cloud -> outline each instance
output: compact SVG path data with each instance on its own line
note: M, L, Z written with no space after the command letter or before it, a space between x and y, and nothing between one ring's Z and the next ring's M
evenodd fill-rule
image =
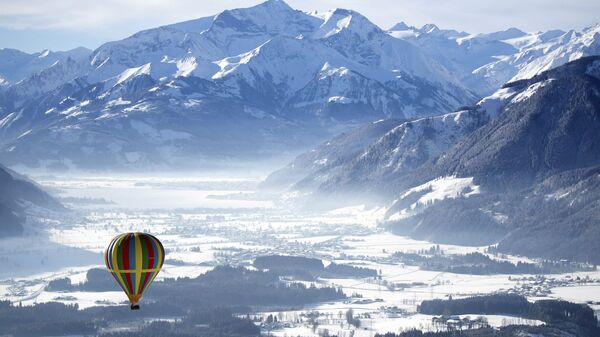
M245 7L257 3L258 1L229 0L216 2L211 1L183 0L174 1L152 0L115 0L93 1L67 0L55 0L51 1L39 0L20 1L0 0L0 27L12 29L73 29L96 30L114 30L132 25L137 26L143 24L158 25L215 14L227 8L238 7Z

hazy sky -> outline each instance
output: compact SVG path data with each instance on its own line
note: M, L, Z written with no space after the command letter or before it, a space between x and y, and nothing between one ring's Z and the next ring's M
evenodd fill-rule
M257 0L107 0L94 1L72 0L0 0L0 47L11 47L31 52L45 49L62 50L83 46L93 49L105 42L126 37L139 30L190 19L213 15L225 9L248 7L263 1ZM505 0L499 1L481 0L287 0L289 6L306 11L323 11L337 7L357 10L384 29L399 21L418 26L428 23L434 23L443 28L452 28L475 33L499 30L514 26L527 31L534 31L558 28L565 29L579 29L600 22L600 0Z

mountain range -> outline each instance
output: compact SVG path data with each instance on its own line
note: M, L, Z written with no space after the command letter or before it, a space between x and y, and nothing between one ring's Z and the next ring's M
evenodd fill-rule
M389 33L393 36L409 41L421 48L425 54L436 60L452 73L454 77L470 89L483 96L489 95L505 83L533 77L541 72L585 56L598 55L600 51L599 35L600 31L600 24L589 27L580 32L573 30L566 31L556 30L528 33L513 27L502 31L484 34L470 34L454 30L440 29L435 24L427 24L420 28L409 26L402 22L390 28Z
M579 59L527 79L510 82L472 107L441 115L404 121L388 121L383 126L375 123L344 134L295 159L291 164L267 177L262 188L294 190L307 205L332 208L360 202L386 206L383 223L397 233L442 243L477 245L496 245L502 251L546 258L564 258L599 263L600 213L600 55ZM354 142L358 136L365 142Z
M268 176L260 188L288 193L298 204L326 209L360 203L385 208L382 224L400 234L438 242L490 246L501 251L543 257L599 262L600 135L600 24L577 31L524 32L516 28L484 34L472 34L428 24L418 28L402 22L383 30L355 10L337 9L321 13L295 10L281 0L270 0L253 7L227 10L212 16L141 31L121 40L108 42L93 50L79 48L64 52L25 53L9 49L0 49L0 161L9 166L58 170L111 171L128 170L179 170L213 168L231 163L273 160L300 153L291 163ZM29 199L7 190L1 214L12 223L23 216L23 201L52 205L45 194L4 168L6 187L16 184L31 192ZM13 234L23 229L19 224L5 230Z
M576 58L597 53L600 25L582 31L525 33L513 28L502 32L474 35L429 25L417 29L401 23L388 30L379 27L357 12L343 9L308 13L296 10L279 0L270 0L254 7L228 10L212 16L141 31L122 40L109 42L92 51L80 48L71 51L30 54L4 49L0 51L0 160L8 165L19 165L53 170L176 169L204 167L232 160L250 161L277 157L305 150L339 133L366 122L384 119L411 119L438 115L475 102L510 79L531 77L539 72Z

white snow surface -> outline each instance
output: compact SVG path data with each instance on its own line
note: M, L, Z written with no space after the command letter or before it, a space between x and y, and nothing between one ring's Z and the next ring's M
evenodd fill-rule
M473 184L473 177L459 178L452 176L448 177L441 177L410 189L399 197L403 199L414 193L425 192L411 207L413 209L420 205L425 205L433 203L438 200L443 200L449 198L456 198L460 196L465 196L467 197L475 194L479 194L479 186Z
M109 177L93 176L37 177L44 187L63 190L65 196L103 198L115 203L104 205L70 205L83 217L45 223L28 237L0 240L0 260L13 267L0 270L0 299L20 302L24 305L53 301L79 305L81 309L95 306L126 305L126 296L119 290L100 292L74 291L56 292L46 289L50 280L67 277L75 284L84 283L86 272L91 268L103 268L102 252L115 234L130 231L144 231L154 233L163 243L167 251L166 262L155 283L167 278L194 277L211 270L217 264L250 265L253 257L268 254L302 255L309 252L327 265L332 262L379 270L382 279L360 278L320 279L314 282L317 287L328 286L340 287L348 295L359 295L343 301L332 301L276 312L257 312L257 316L278 315L287 324L270 332L276 336L295 335L317 336L305 323L295 323L297 318L309 312L319 311L320 327L340 336L372 336L377 333L396 332L417 328L432 331L439 327L432 326L433 316L418 314L416 310L421 301L431 299L457 298L509 290L522 285L540 286L537 278L525 274L523 280L511 279L510 275L470 275L430 271L387 261L393 252L413 252L430 249L434 244L391 234L378 227L373 220L381 217L384 210L359 206L340 209L324 214L294 214L270 200L268 208L241 198L254 190L242 184L255 183L256 178L203 175L194 177ZM550 276L565 285L553 288L544 298L567 299L581 303L591 300L597 301L598 283L575 283L576 279L600 279L600 272L594 271ZM416 193L422 193L422 203L452 197L465 188L475 191L476 187L468 178L444 177L412 189ZM497 327L509 324L523 324L538 325L542 322L504 315L484 315L490 325ZM485 253L486 247L468 247L441 244L440 249L446 254ZM350 308L361 321L361 328L356 330L333 319ZM212 199L201 196L202 192L225 195L232 192L232 199ZM531 260L516 256L490 257L514 262ZM395 289L387 288L388 284L415 284ZM135 201L145 207L135 207ZM36 245L26 244L36 239Z
M553 81L555 79L548 79L546 80L534 83L529 86L524 90L519 93L513 98L512 98L511 102L515 103L523 101L528 99L532 96L541 88Z
M431 205L437 201L448 199L453 199L461 197L468 197L480 193L480 186L473 184L473 177L467 177L461 178L454 176L448 176L446 177L440 177L415 187L409 189L399 196L399 197L394 203L401 201L415 194L419 196L417 200L408 207L390 215L387 219L392 221L408 217L420 212L424 208Z
M491 116L497 116L498 114L511 98L516 94L512 88L501 88L495 92L491 95L484 98L480 100L477 104Z
M585 56L598 55L600 50L600 24L585 28L581 32L554 30L539 32L525 33L513 27L504 31L485 34L471 35L450 30L443 30L429 24L421 28L410 27L405 24L399 24L388 32L391 36L408 41L420 47L430 56L439 61L458 77L465 81L468 87L484 95L492 93L505 83L530 78L544 71Z
M138 67L136 67L127 69L120 74L117 79L116 84L119 84L131 78L144 74L149 75L150 73L151 66L150 62L145 64Z

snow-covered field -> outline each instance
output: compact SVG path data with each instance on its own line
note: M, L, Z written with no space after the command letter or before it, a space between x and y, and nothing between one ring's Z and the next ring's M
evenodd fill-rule
M361 337L373 337L375 332L391 332L398 333L414 329L418 329L424 331L438 331L444 329L440 326L436 326L431 322L434 316L428 315L418 314L402 317L389 317L384 315L361 319L361 326L357 328L350 326L342 320L336 319L339 315L337 313L329 316L334 318L330 318L328 323L326 318L324 324L319 324L318 328L314 332L310 326L303 326L285 327L269 331L276 336L311 336L320 331L327 330L331 333L341 337L348 337L352 336ZM472 318L481 317L485 318L488 324L493 327L499 327L511 324L519 324L540 325L544 323L536 320L528 320L510 316L496 315L461 315L460 318L467 317Z
M351 308L361 321L361 328L356 329L355 336L372 336L377 332L398 331L414 328L432 330L432 316L416 314L416 306L424 299L468 296L518 288L540 280L504 275L483 276L446 273L420 270L416 267L390 263L388 257L396 251L414 252L431 248L432 243L396 236L376 226L382 210L351 207L322 214L298 214L276 201L258 197L248 198L254 191L257 179L160 178L42 177L37 180L67 202L73 211L62 220L34 226L23 239L0 239L0 298L29 304L52 301L78 304L80 308L121 303L127 298L119 291L101 292L52 292L44 289L50 280L68 276L74 284L84 282L87 269L103 266L102 252L115 234L127 231L145 231L156 235L163 243L167 252L165 265L158 278L194 277L209 270L216 264L250 265L255 256L267 254L290 254L321 258L325 263L336 262L371 268L380 272L382 279L319 279L317 286L341 286L352 299L340 302L323 303L284 313L289 316L317 311L324 315L335 316ZM552 276L553 282L546 281L547 298L560 298L577 302L592 302L596 310L600 298L600 284L575 282L576 278L600 280L600 271ZM276 335L313 335L319 332L306 324L289 323L270 332ZM526 324L541 324L536 321L523 321L516 317L488 316L488 324L498 326L519 322ZM444 253L484 252L484 247L468 247L440 245ZM341 336L349 333L351 327L325 322L319 326ZM529 260L521 257L504 256L508 260Z

